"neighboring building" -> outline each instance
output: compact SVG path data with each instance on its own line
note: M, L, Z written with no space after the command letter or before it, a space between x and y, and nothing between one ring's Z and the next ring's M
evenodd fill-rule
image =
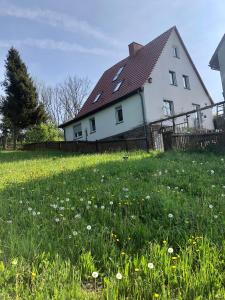
M225 33L214 53L210 61L209 65L213 70L217 70L220 71L222 83L223 89L223 96L225 99Z
M61 125L64 131L66 141L79 140L88 140L92 141L96 140L112 138L144 137L144 124L148 124L153 121L172 115L188 111L213 104L213 102L196 68L193 63L181 38L176 27L173 27L146 45L144 46L134 42L129 45L129 56L105 71L88 98L76 118ZM198 113L190 116L189 125L193 127L197 125L202 128L213 129L212 113L211 110L205 110L204 113ZM180 122L185 120L182 117Z

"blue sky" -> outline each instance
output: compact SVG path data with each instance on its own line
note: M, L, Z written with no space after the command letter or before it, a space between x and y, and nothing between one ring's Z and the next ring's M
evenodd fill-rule
M172 26L176 25L210 93L215 101L222 100L222 90L219 73L211 70L208 66L209 61L217 45L225 31L225 20L224 16L225 6L225 0L191 0L187 1L181 0L89 0L82 1L66 0L61 1L47 0L14 0L4 1L0 0L0 81L4 76L4 61L9 48L12 44L20 51L22 58L28 66L29 71L33 77L49 84L55 84L65 79L68 75L87 76L94 85L104 70L128 55L127 45L133 41L145 44Z

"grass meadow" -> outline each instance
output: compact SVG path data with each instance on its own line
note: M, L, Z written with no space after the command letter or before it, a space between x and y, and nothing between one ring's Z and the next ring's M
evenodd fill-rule
M110 300L177 299L225 299L225 156L208 153L181 153L170 152L163 154L152 152L148 154L141 152L129 153L127 160L123 159L124 153L93 155L77 155L54 152L0 152L0 299L74 299L85 300L106 299Z

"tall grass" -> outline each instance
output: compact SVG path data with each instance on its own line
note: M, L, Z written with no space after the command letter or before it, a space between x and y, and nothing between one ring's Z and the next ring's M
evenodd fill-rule
M172 153L160 154L153 152L149 154L140 152L129 154L128 160L123 159L123 153L96 155L75 155L42 152L0 152L0 298L7 299L166 299L225 299L225 240L225 162L223 156L207 153Z

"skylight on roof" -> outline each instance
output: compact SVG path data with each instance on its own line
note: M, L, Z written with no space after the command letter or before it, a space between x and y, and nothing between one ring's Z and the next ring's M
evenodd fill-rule
M123 65L121 68L120 66L120 68L117 72L113 79L113 81L117 80L122 71L123 71L124 67Z
M94 103L98 101L102 93L98 93L94 100L93 99L93 103Z
M116 85L113 91L114 92L118 91L121 86L123 81L119 81Z

